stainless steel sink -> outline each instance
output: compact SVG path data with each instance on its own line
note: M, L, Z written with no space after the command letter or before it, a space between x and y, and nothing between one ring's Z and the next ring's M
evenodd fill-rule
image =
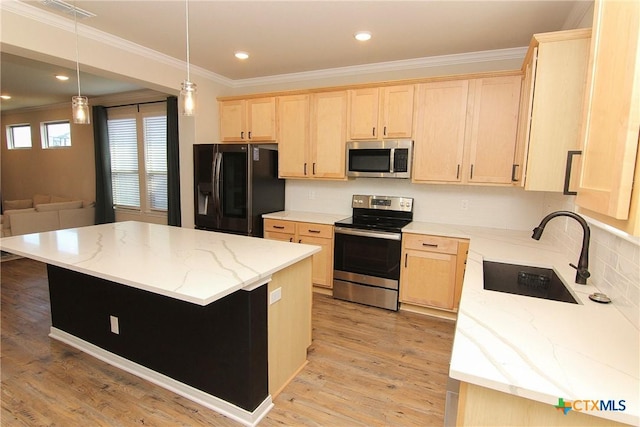
M484 279L484 289L519 295L577 304L577 302L560 279L552 269L488 261L483 261Z

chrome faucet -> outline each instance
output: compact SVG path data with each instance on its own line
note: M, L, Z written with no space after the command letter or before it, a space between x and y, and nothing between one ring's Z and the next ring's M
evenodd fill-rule
M566 216L574 219L579 222L583 229L583 236L582 247L579 260L577 266L571 263L569 265L577 270L576 274L575 283L582 284L586 284L590 274L588 270L588 256L590 237L590 229L584 218L574 212L568 211L557 211L549 214L543 218L538 227L534 228L532 238L536 240L539 240L548 221L557 216Z

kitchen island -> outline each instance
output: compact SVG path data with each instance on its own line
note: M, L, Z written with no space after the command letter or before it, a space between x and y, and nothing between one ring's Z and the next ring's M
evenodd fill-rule
M247 425L256 425L273 405L272 398L306 363L306 350L311 342L311 256L318 251L318 247L136 222L123 222L4 238L0 242L3 250L47 263L50 291L52 324L50 336L177 393Z
M554 247L531 238L531 231L520 231L414 222L402 230L406 232L470 239L470 245L455 333L449 375L460 382L460 398L457 415L457 425L564 425L587 426L639 425L640 421L640 352L638 328L621 313L615 300L610 304L600 304L590 300L587 295L599 291L593 284L581 285L574 283L575 270L568 265L578 260L568 259ZM550 268L558 274L578 303L574 304L499 292L484 289L483 261L490 261ZM568 410L555 408L569 403Z

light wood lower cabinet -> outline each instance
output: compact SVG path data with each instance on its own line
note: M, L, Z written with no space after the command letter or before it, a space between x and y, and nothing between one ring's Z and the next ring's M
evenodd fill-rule
M334 234L333 225L268 219L264 219L264 238L268 239L277 240L314 245L322 247L321 251L313 255L312 262L313 266L312 271L312 281L315 286L332 289L333 285L333 262Z
M451 311L457 311L459 303L469 240L427 235L403 233L402 264L400 283L400 304L420 307L441 309Z

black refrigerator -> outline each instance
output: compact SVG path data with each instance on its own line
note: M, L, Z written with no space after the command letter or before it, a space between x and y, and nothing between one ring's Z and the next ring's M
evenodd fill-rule
M285 190L285 180L278 178L278 153L276 144L194 144L195 228L258 237L263 237L263 225L262 214L284 210Z

